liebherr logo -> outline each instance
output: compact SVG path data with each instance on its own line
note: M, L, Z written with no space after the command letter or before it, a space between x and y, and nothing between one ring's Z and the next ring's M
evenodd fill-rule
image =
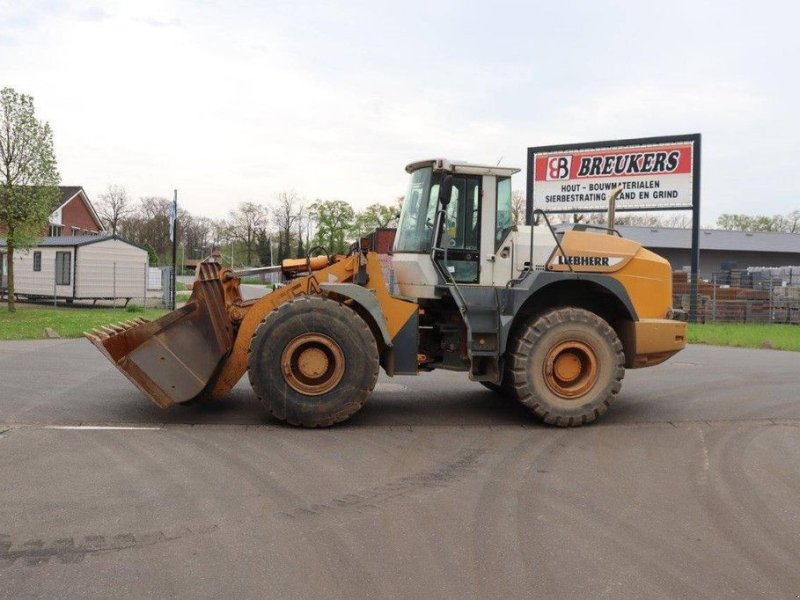
M587 266L599 266L603 267L614 266L622 261L621 257L582 256L564 256L560 255L556 257L555 265Z

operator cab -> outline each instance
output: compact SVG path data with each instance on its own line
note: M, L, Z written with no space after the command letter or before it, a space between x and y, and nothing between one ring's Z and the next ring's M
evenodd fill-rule
M479 165L436 158L410 163L405 169L411 176L401 214L393 251L393 267L401 295L414 299L439 297L445 281L440 269L445 269L454 282L461 285L503 286L529 266L530 244L530 231L527 226L514 226L512 206L512 175L519 172L519 168ZM553 248L552 237L548 230L541 241L547 248L546 255Z

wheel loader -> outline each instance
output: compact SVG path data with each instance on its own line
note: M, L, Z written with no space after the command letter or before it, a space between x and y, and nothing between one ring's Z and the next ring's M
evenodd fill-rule
M151 323L142 319L101 328L84 335L127 377L161 408L224 397L246 373L256 395L274 418L296 426L323 427L346 420L361 408L376 384L380 368L389 376L418 374L436 369L467 372L469 378L498 393L518 400L545 423L563 427L589 424L606 412L620 390L625 369L656 366L685 347L686 317L671 308L671 269L667 261L612 230L574 227L556 232L543 212L536 210L533 226L515 226L512 220L511 177L518 169L433 159L408 164L410 179L391 256L392 288L390 292L380 257L357 243L348 255L332 255L317 249L305 259L285 260L279 268L286 282L260 299L244 300L240 292L240 273L211 261L200 263L188 303Z

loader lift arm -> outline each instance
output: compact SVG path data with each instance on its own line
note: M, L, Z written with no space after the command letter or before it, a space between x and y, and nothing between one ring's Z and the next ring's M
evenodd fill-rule
M219 398L228 393L247 371L250 343L258 327L271 312L295 298L306 296L329 296L359 313L373 333L382 362L390 367L398 361L407 364L411 355L416 365L416 346L408 341L408 325L416 324L418 304L392 297L386 288L377 254L356 251L348 256L325 257L324 261L312 259L288 264L288 270L299 271L298 265L308 267L306 274L298 274L285 285L256 300L243 301L239 291L240 280L233 272L214 263L202 263L191 296L185 306L153 322L139 322L88 332L86 336L125 376L163 409L174 403L187 403L198 399ZM336 284L351 284L360 270L368 275L363 289L375 298L373 305L362 299L362 304L346 293L347 285L337 289ZM403 342L398 350L394 341L399 339Z

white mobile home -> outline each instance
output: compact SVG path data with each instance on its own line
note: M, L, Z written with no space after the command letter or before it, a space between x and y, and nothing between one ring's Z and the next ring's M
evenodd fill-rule
M114 235L86 236L62 236L45 238L33 249L14 252L15 289L17 296L32 298L55 298L68 301L79 300L122 299L141 298L145 296L148 282L148 255L146 250ZM5 240L0 240L0 276L2 283L0 294L5 295L7 286Z

